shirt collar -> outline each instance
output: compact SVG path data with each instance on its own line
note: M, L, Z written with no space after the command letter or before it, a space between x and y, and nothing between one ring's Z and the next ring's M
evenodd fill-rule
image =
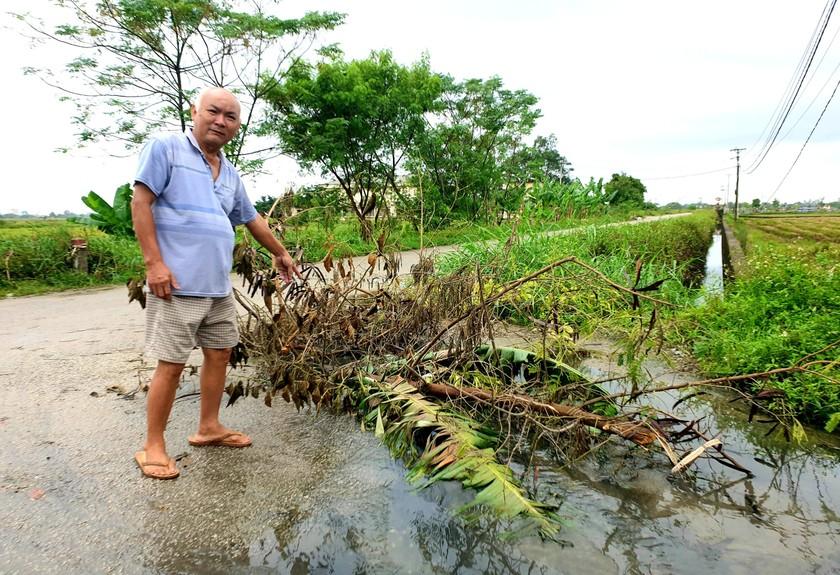
M199 153L204 154L197 141L195 138L191 128L187 128L184 132L188 140ZM227 159L222 149L218 151L222 164L228 163Z

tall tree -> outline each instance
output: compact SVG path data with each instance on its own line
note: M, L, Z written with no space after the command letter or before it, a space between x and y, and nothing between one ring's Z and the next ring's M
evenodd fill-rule
M344 192L359 222L364 238L372 235L368 215L382 213L387 201L386 190L398 198L407 199L398 177L407 152L424 129L424 114L430 110L440 91L440 78L431 72L425 59L409 67L398 64L389 51L373 52L369 58L349 62L337 57L314 66L298 61L284 81L275 83L267 95L275 111L271 131L279 137L283 151L292 156L306 169L319 171L322 176L333 176Z
M510 156L505 168L508 173L507 179L514 185L523 186L527 183L546 182L568 184L572 182L571 174L573 170L571 163L556 149L556 138L553 134L546 137L540 136L536 137L533 144L522 147Z
M190 100L202 86L225 86L238 95L242 104L243 124L238 136L225 147L228 158L246 172L258 169L273 150L245 146L260 118L267 78L280 79L313 45L319 32L332 29L344 22L342 14L310 12L298 19L284 19L268 14L267 6L277 2L254 0L233 4L219 0L52 0L53 7L63 9L69 21L49 30L31 16L19 16L37 36L62 45L73 55L63 70L27 68L27 73L36 74L50 85L65 93L63 99L73 101L77 110L72 122L79 127L78 139L81 144L102 140L118 141L130 148L144 141L151 132L167 129L186 129Z
M622 205L636 207L640 207L644 205L644 196L646 192L646 188L640 180L622 172L621 174L613 174L610 181L605 185L605 194L610 205Z
M415 185L424 189L424 195L433 205L437 218L447 220L456 215L487 220L496 218L501 208L511 209L522 190L509 187L505 164L509 166L511 157L524 147L524 140L532 131L541 113L536 106L538 98L523 90L504 90L502 80L496 76L488 80L474 79L458 82L447 76L443 94L429 120L429 126L413 151L410 167Z

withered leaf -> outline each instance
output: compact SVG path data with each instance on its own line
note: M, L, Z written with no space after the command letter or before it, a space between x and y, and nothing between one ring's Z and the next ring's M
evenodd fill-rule
M643 262L641 258L640 258L636 260L635 269L635 274L634 289L637 285L640 280L641 272L643 266Z
M233 388L229 396L229 399L226 405L228 407L234 404L238 399L244 395L244 387L242 381L239 381Z

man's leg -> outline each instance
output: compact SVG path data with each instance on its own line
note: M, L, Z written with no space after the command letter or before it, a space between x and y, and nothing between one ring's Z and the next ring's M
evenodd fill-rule
M203 361L200 374L201 395L199 429L198 434L204 437L217 437L229 431L220 424L219 417L220 405L225 385L227 366L231 352L231 348L221 349L215 349L203 348Z
M177 388L184 364L159 361L152 378L147 398L147 439L144 447L147 461L166 462L170 459L166 452L164 434L174 401Z
M201 369L201 390L200 419L197 433L189 438L190 443L194 445L218 444L233 447L244 447L251 444L251 440L245 435L223 426L219 420L220 406L225 385L227 367L231 352L230 348L220 349L202 348L204 359Z

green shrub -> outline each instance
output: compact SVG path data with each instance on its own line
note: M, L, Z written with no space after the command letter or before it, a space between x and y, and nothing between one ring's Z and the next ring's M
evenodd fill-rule
M134 239L106 235L94 229L61 222L56 222L46 226L12 227L0 231L0 288L6 293L22 294L111 283L142 275L143 267L139 247ZM71 239L77 237L86 238L88 246L88 275L73 270L73 257L71 249Z
M840 338L840 264L830 251L819 251L798 255L795 251L773 244L758 244L748 255L748 269L727 290L724 299L713 299L706 306L685 313L692 326L689 336L694 340L693 351L705 373L711 376L724 376L765 371L794 365L804 356L819 351ZM840 412L840 388L812 375L798 375L773 381L769 384L785 392L788 402L797 414L807 421L824 422L834 413ZM838 358L838 350L834 348L812 358L829 360ZM754 387L759 390L765 383L758 383Z

